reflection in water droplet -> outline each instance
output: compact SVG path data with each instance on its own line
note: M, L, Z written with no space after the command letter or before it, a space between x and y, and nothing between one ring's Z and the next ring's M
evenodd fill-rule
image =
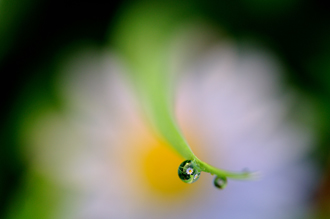
M188 183L192 183L198 180L200 176L201 172L201 171L195 161L187 160L183 162L182 162L179 167L178 172L179 177L183 182Z
M226 177L222 177L216 176L214 180L214 184L217 188L222 189L224 189L227 185L227 179Z

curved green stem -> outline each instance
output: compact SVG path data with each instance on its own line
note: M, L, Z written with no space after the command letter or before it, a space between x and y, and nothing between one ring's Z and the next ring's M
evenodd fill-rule
M173 115L173 108L170 94L173 88L171 87L169 61L171 54L171 43L178 27L186 22L191 20L192 9L187 7L187 5L179 5L175 0L175 3L171 2L139 4L127 9L126 12L119 21L112 36L112 41L113 45L126 61L131 69L130 77L136 89L139 98L145 112L150 122L158 132L172 147L183 159L196 161L202 171L217 175L217 176L243 180L244 179L251 179L253 174L247 172L235 173L219 169L208 164L198 159L193 153L179 129ZM191 35L188 34L184 39L191 39Z
M245 171L239 172L232 172L220 169L212 166L198 159L196 159L196 161L202 170L202 171L210 173L221 177L225 177L238 180L251 180L256 178L256 173L252 172Z

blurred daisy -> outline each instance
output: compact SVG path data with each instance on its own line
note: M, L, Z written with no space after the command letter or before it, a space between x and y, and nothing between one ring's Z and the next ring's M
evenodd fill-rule
M274 58L264 51L246 47L238 49L233 43L222 42L200 55L196 61L180 68L181 78L177 83L176 102L175 107L177 119L184 134L196 155L202 159L218 167L234 171L240 171L245 167L262 172L262 178L258 181L248 182L230 181L226 189L221 192L212 186L213 177L203 172L200 178L195 184L183 184L177 175L177 169L182 161L163 140L158 137L143 118L135 95L125 77L125 66L116 55L91 47L79 49L72 53L61 63L60 76L55 85L57 92L64 104L61 110L51 106L39 107L38 111L25 122L22 132L22 141L25 146L25 154L30 170L29 180L32 192L39 190L41 177L45 188L42 193L35 192L30 199L23 198L18 202L38 205L43 195L48 202L53 191L57 191L55 198L49 203L46 218L79 219L128 218L292 218L306 216L310 187L313 182L313 168L305 157L313 141L313 132L288 118L295 103L300 105L300 109L305 107L296 94L281 87L281 68ZM11 218L22 216L22 212L15 212ZM30 210L29 215L35 214Z

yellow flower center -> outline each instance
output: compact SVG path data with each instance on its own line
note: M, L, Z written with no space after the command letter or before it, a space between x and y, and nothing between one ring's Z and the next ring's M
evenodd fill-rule
M168 194L182 192L187 186L181 182L178 176L178 167L183 159L174 152L166 143L161 141L157 141L148 152L143 160L143 170L148 182L152 188L159 192Z
M135 182L143 186L139 189L143 188L149 190L150 194L165 198L168 197L171 201L174 196L177 201L182 197L187 198L193 189L195 192L202 187L201 183L188 185L180 180L178 173L178 167L185 159L178 155L176 151L164 140L159 138L147 129L142 128L142 126L134 128L134 133L131 133L127 147L131 147L129 164L125 164L130 168L134 165L135 169L132 173L130 170L130 174L134 174ZM194 171L191 167L190 174Z

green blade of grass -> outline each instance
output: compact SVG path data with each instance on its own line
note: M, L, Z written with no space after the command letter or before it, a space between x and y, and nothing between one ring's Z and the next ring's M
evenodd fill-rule
M172 37L179 26L193 17L193 9L185 7L185 5L166 3L156 3L152 4L140 4L129 9L119 19L112 35L112 45L127 63L130 71L130 77L134 85L139 99L150 122L155 129L184 160L195 160L200 166L202 170L218 176L227 177L235 179L249 179L252 175L248 172L234 173L216 168L200 160L195 156L181 132L173 115L172 96L171 97L172 90L170 78L169 59L169 49Z

